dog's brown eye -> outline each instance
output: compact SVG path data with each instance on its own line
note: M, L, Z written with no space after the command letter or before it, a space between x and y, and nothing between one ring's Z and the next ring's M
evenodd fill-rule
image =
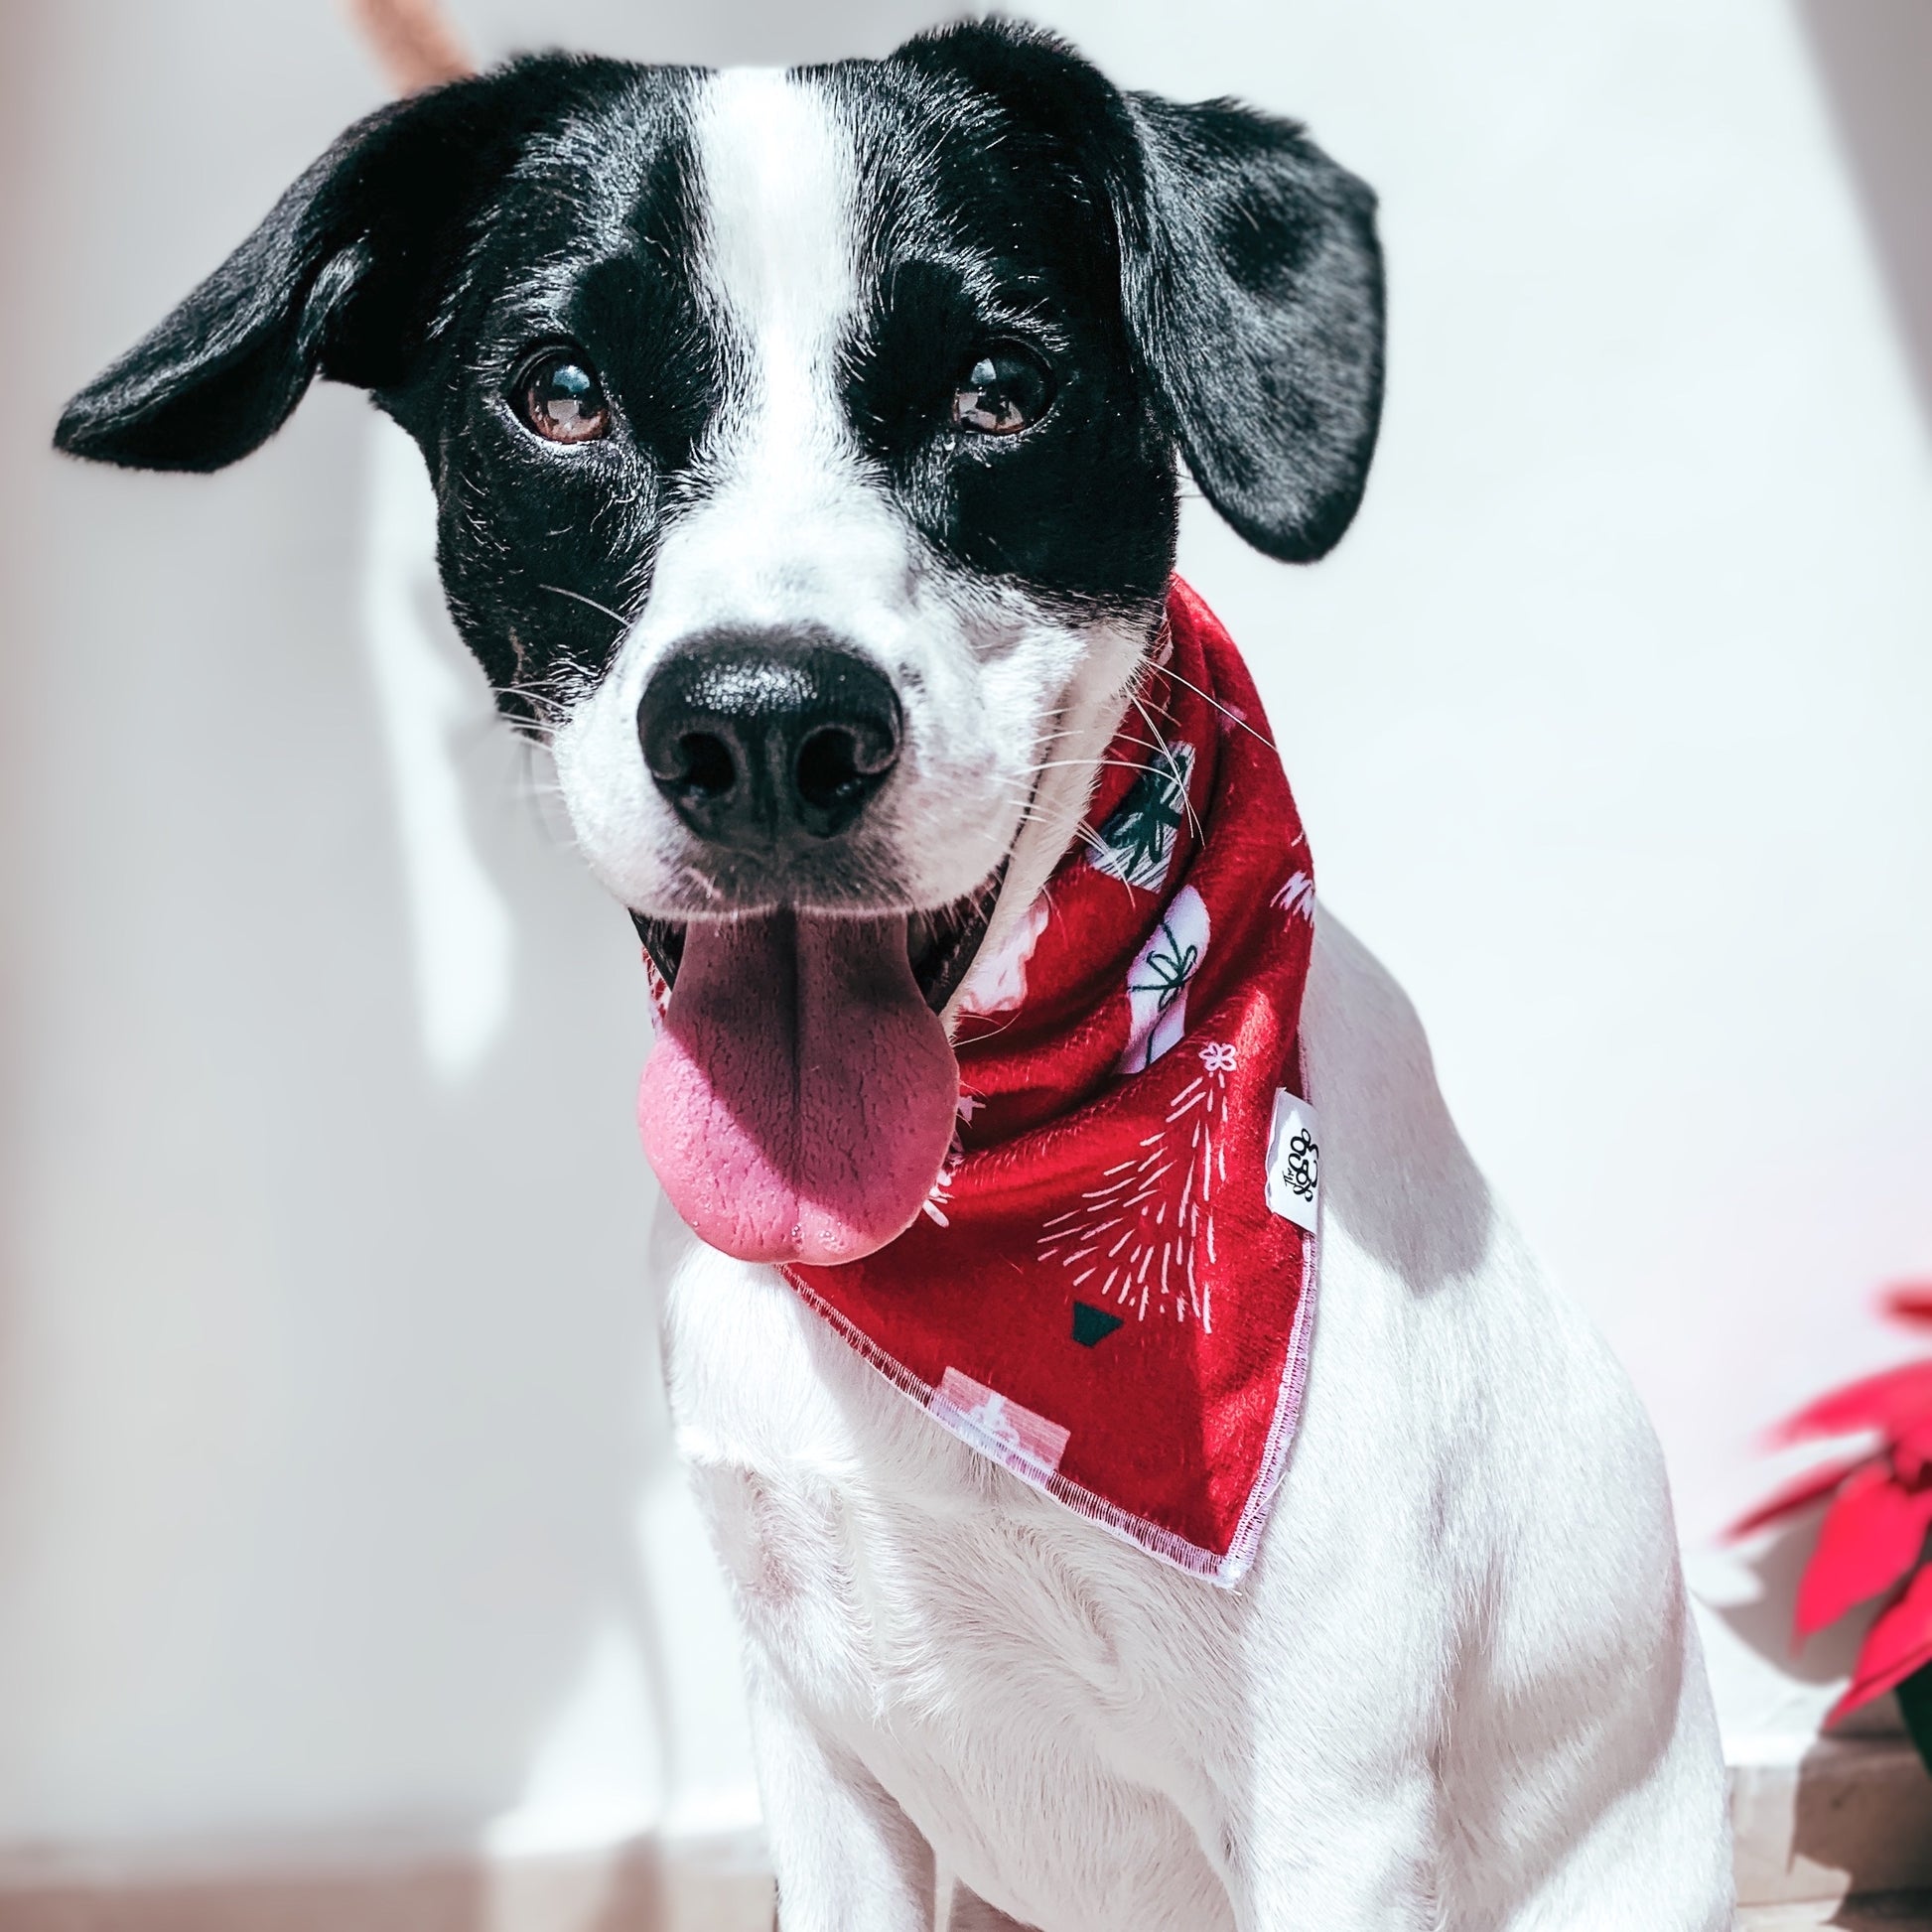
M606 436L611 422L608 404L597 376L579 356L560 350L535 363L523 379L519 401L524 419L538 435L555 442L574 445Z
M955 388L952 416L955 427L978 434L1004 437L1025 429L1042 417L1052 398L1052 379L1042 364L1029 352L1015 347L1000 347L978 355Z

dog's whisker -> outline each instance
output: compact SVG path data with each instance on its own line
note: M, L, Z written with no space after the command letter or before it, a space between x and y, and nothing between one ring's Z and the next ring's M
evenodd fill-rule
M1053 769L1068 769L1109 767L1138 772L1144 770L1145 766L1130 760L1103 757L1090 759L1044 760L1032 767L1032 771L1036 774Z
M536 587L545 592L560 596L581 604L608 618L621 628L627 630L633 621L593 598L562 586L545 583Z
M1182 676L1171 666L1164 667L1165 675L1202 698L1214 709L1273 753L1280 756L1278 747L1265 735L1257 731L1240 715L1205 691Z
M1165 761L1180 802L1188 817L1197 840L1204 840L1204 828L1188 794L1187 775L1180 766L1177 756L1171 747L1164 742L1157 756ZM1137 693L1130 692L1130 700L1152 732L1159 736L1159 727Z

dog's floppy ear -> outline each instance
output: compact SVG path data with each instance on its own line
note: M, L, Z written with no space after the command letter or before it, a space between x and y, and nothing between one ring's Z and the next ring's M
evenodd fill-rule
M908 41L896 58L930 74L958 78L998 101L1031 166L1074 165L1111 216L1126 327L1172 435L1208 499L1246 540L1276 558L1305 562L1322 556L1342 536L1360 501L1379 423L1383 360L1383 284L1372 192L1320 152L1297 126L1224 99L1184 106L1151 94L1123 94L1056 36L993 18L959 25Z
M317 373L380 391L401 381L428 341L443 292L468 240L471 217L537 128L557 112L572 86L582 89L588 63L542 56L382 108L349 129L290 188L256 231L163 323L68 404L55 435L56 446L73 455L135 468L212 472L252 452L284 423Z
M1274 557L1297 562L1318 559L1340 539L1359 505L1379 426L1383 375L1383 282L1372 192L1309 141L1300 128L1223 99L1188 106L1140 93L1125 98L1135 144L1110 170L1126 320L1190 469L1205 495L1244 539Z

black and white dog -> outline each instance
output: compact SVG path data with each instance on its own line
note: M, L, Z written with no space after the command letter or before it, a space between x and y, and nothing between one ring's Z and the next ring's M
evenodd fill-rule
M208 281L67 411L60 447L123 466L211 471L256 449L318 374L363 387L419 441L440 497L440 563L453 612L507 713L550 744L583 852L667 960L692 922L767 907L905 917L912 966L933 1009L951 1009L979 941L996 948L1065 852L1160 618L1175 550L1177 457L1243 537L1278 559L1316 559L1341 537L1362 491L1380 407L1381 280L1370 194L1291 126L1238 107L1124 94L1056 41L989 23L917 38L884 61L725 73L538 57L382 110L346 133ZM1730 1912L1723 1767L1655 1442L1622 1375L1497 1213L1443 1108L1417 1020L1375 963L1324 916L1304 1007L1304 1046L1330 1153L1320 1328L1298 1446L1251 1581L1229 1592L1173 1572L992 1467L917 1414L766 1270L680 1239L664 1316L674 1413L742 1611L763 1793L786 1932L907 1932L932 1925L935 1855L957 1877L951 1924L1088 1932L1590 1928L1714 1932ZM713 737L655 733L660 707L691 703L692 667L752 697L761 744L817 731L823 768L780 758L795 791L743 821Z

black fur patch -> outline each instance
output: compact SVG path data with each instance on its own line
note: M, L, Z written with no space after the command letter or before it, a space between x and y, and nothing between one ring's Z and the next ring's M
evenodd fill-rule
M856 131L860 179L879 186L862 209L861 260L872 266L871 303L848 344L848 411L910 522L934 548L979 574L1014 578L1035 593L1108 607L1143 609L1164 599L1177 529L1173 444L1123 323L1118 257L1107 200L1071 143L982 84L968 59L979 33L914 43L885 64L846 64L823 76ZM952 391L981 348L1004 341L1032 347L1056 378L1052 406L1035 425L1012 437L981 437L952 427Z
M1077 183L1106 245L1117 277L1110 295L1159 434L1180 449L1205 495L1251 544L1286 561L1313 561L1338 542L1359 504L1379 424L1383 368L1383 285L1371 191L1324 156L1298 127L1224 99L1186 106L1149 94L1123 95L1059 40L1010 23L990 21L919 38L892 57L997 103L1002 131L1029 153L1026 175L1035 193L1049 197L1065 182Z
M705 427L718 407L724 381L721 350L699 307L690 273L698 242L689 107L698 76L688 69L615 69L608 97L581 104L528 146L482 219L446 302L437 355L408 382L380 398L425 449L439 496L439 562L454 616L495 684L538 723L599 675L647 597L658 538ZM580 345L602 378L615 412L612 435L569 448L536 439L514 413L513 389L534 348L559 342Z

